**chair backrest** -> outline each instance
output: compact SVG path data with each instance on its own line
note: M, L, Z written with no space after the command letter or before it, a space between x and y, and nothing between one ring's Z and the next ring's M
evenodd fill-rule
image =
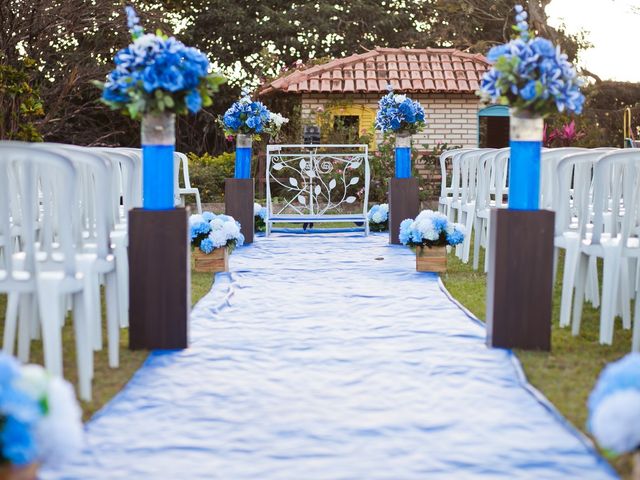
M492 196L495 196L495 206L499 208L503 207L503 197L506 192L506 169L510 151L509 147L497 150L491 150L483 153L479 156L477 173L478 183L476 198L476 210L489 208Z
M176 192L180 188L184 188L188 189L192 188L190 183L188 161L188 157L183 153L179 152L175 152L175 156L177 161L174 162L175 168L175 181L177 182L176 187ZM185 187L180 187L179 182L179 175L180 167L182 170L182 180Z
M72 162L65 156L49 150L32 148L29 144L18 145L0 143L0 234L10 232L13 214L19 216L21 223L20 248L25 254L25 270L32 272L36 272L35 251L37 229L41 240L48 244L57 243L59 251L63 253L62 267L66 275L71 276L76 274L75 254L72 222L59 221L68 218L70 208L76 205L76 190L77 174ZM8 274L5 278L10 279L13 271L12 256L17 250L16 243L9 241L3 246L6 250L0 264ZM41 224L37 221L36 210L41 204L40 215ZM14 196L17 201L10 202L10 196ZM10 210L16 207L19 211Z
M134 189L133 192L133 198L132 207L137 208L142 207L143 203L142 183L143 181L143 169L142 150L138 148L124 147L117 147L115 150L124 152L129 155L133 163L134 169L132 175L132 180Z
M31 148L59 153L70 159L76 170L76 178L77 202L69 213L74 225L74 230L76 245L80 250L85 243L94 243L98 246L96 252L100 258L106 258L110 251L110 233L114 228L113 196L112 183L114 165L110 163L105 154L88 148L70 145L47 143L32 143ZM58 220L65 223L69 216ZM47 245L47 250L52 247Z
M555 183L554 176L556 173L558 163L569 154L589 151L585 148L573 147L562 147L560 148L552 148L543 150L541 154L540 191L540 209L552 209L554 204L553 196Z
M559 235L568 230L574 217L577 221L577 232L581 238L585 238L587 227L591 222L593 191L593 169L596 163L606 152L585 150L578 153L565 152L564 156L560 158L556 165L555 172L555 178L553 182L553 203L551 207L555 212L555 234Z
M480 161L480 157L485 153L492 152L496 149L488 148L480 148L476 149L471 149L464 152L459 156L454 157L454 162L456 158L460 163L460 201L463 203L470 203L476 200L478 181L478 168Z
M440 197L443 198L448 196L453 190L453 156L471 149L465 148L459 148L445 151L440 155L439 160L441 172L441 186ZM452 175L448 177L448 171L451 170ZM455 179L459 179L458 175ZM449 168L448 164L452 165Z
M622 245L626 245L626 241L632 233L636 231L640 217L639 207L640 171L640 152L628 149L604 153L595 166L594 174L593 228L592 243L599 243L605 227L605 212L610 211L615 219L621 218L620 232L612 232L620 235ZM613 185L611 199L606 195L607 184ZM614 225L618 222L614 220Z
M91 149L102 153L107 157L112 164L112 198L114 205L115 221L121 223L127 223L127 212L136 206L137 197L136 196L137 187L135 181L135 163L133 158L128 152L113 148L95 147ZM120 214L120 205L122 205L124 211Z

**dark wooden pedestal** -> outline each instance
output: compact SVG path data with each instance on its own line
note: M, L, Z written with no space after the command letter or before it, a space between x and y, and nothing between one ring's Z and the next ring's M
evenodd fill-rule
M490 252L487 288L487 346L494 347L549 351L551 347L551 327L554 229L554 213L550 211L524 211L497 209L491 212Z
M129 345L131 349L182 349L188 347L188 323L190 308L190 254L188 232L188 213L183 207L171 210L158 211L139 209L133 209L129 214L129 280L130 312Z
M418 178L391 178L389 182L389 242L392 244L401 244L399 237L399 228L402 221L408 218L414 219L418 215L420 207L418 189Z
M246 245L253 242L254 234L254 179L234 179L229 178L225 180L225 213L231 216L241 224L241 232L244 236Z

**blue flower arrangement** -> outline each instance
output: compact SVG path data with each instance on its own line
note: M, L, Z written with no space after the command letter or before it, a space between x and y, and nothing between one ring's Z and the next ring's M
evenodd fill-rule
M214 249L225 247L231 249L244 244L244 236L240 230L240 223L234 220L233 217L223 214L217 215L211 212L204 212L200 214L191 215L189 219L191 244L195 248L199 248L204 254L210 254Z
M615 454L620 454L640 450L640 353L631 353L619 360L608 365L601 373L594 389L589 396L588 405L589 412L588 427L595 438L603 448Z
M389 87L389 92L379 100L379 107L376 116L375 127L383 132L407 133L414 134L422 130L425 125L425 111L419 102L411 100L407 95L401 94L394 94L393 90Z
M262 102L253 100L250 97L245 91L242 96L238 101L234 102L221 118L221 123L226 135L231 136L239 134L256 135L263 133L268 133L275 137L283 125L290 120L279 114L271 112Z
M368 212L367 217L369 221L370 230L378 232L387 231L388 229L388 220L389 208L388 204L379 204L372 206Z
M424 210L414 219L406 219L400 223L400 228L399 239L402 244L412 246L423 246L432 247L449 245L454 246L463 242L466 234L464 226L458 223L450 222L444 214L430 210Z
M529 29L527 21L527 12L518 4L515 8L517 25L513 27L518 36L507 43L491 48L487 55L487 59L494 66L482 77L480 94L485 100L509 106L517 112L527 112L536 116L545 116L555 111L581 113L585 101L580 89L582 83L577 76L575 69L564 54L547 39L535 36Z
M50 376L42 367L35 365L22 366L11 356L0 353L0 465L5 464L22 467L36 463L44 463L55 464L63 461L81 448L83 440L83 428L81 420L81 412L71 385L60 378Z
M147 113L168 112L183 114L188 112L197 113L201 108L212 105L211 96L226 79L217 73L209 73L210 65L207 56L195 48L187 47L173 37L168 37L161 34L145 34L133 7L126 7L128 26L133 42L127 47L119 51L114 57L115 69L108 74L106 82L94 82L103 90L102 101L113 109L122 111L137 120Z
M264 232L266 229L266 225L265 221L267 213L267 208L262 206L258 203L254 203L254 226L256 232Z

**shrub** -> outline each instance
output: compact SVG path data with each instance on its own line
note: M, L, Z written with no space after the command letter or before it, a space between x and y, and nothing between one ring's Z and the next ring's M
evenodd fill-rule
M216 156L212 156L206 152L202 157L190 152L188 155L190 180L193 187L199 189L202 202L208 203L224 201L224 188L225 178L233 178L234 174L235 153L231 152L226 152Z

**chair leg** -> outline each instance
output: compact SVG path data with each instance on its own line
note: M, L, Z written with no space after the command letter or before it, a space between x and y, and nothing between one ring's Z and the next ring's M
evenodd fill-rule
M202 208L200 195L198 190L196 190L194 194L195 195L197 210L198 214L202 214Z
M621 314L623 322L623 328L627 330L631 329L631 321L630 300L629 270L628 259L622 257L620 267L620 276L618 292L619 304L619 310Z
M84 401L90 401L92 397L91 381L93 376L93 355L91 329L89 323L89 318L91 307L85 300L88 292L83 292L74 295L73 310L73 317L74 332L76 347L76 353L79 395Z
M105 289L107 316L108 342L108 348L109 366L116 369L119 365L119 341L120 327L117 315L117 309L116 273L112 272L106 275L106 285Z
M489 263L491 243L490 235L491 229L491 216L490 214L486 220L486 243L484 263L484 272L488 274L489 268Z
M8 293L3 339L3 352L10 355L14 355L14 348L15 344L18 319L18 309L20 298L20 293Z
M598 308L600 305L600 294L599 292L600 288L598 276L597 261L597 257L592 256L589 261L587 283L587 289L585 295L585 299L590 302L594 308Z
M635 299L634 318L634 323L632 337L632 352L640 352L640 291L636 293Z
M579 334L581 325L581 319L584 301L584 293L588 264L588 256L581 254L579 256L578 265L576 273L575 288L573 307L572 334L575 336Z
M466 213L466 223L465 221L466 234L463 243L463 255L462 260L465 264L469 262L471 242L471 236L473 228L475 217L475 212L474 211Z
M483 219L479 218L476 216L474 220L474 238L473 261L473 269L478 271L479 265L480 250L480 246L482 239L482 229Z
M60 317L60 309L62 302L62 297L55 287L46 283L38 286L38 299L42 324L42 335L45 367L52 375L63 376L62 342L61 333L62 320Z
M617 290L619 275L619 256L617 250L605 251L603 263L603 276L601 301L600 316L600 335L599 340L601 344L612 344L615 314L615 307L617 300Z
M118 300L118 315L121 327L126 329L129 325L129 269L127 249L123 242L122 246L117 244L114 250L115 258L115 266L117 278Z
M561 300L560 317L559 326L564 327L569 325L571 321L571 311L573 294L576 281L576 271L578 268L579 257L581 256L579 239L576 239L576 242L568 243L565 253L564 267L563 274Z
M24 294L20 296L18 322L18 357L22 363L28 363L30 356L30 350L32 335L32 323L39 321L35 316L34 301L37 301L35 294Z

